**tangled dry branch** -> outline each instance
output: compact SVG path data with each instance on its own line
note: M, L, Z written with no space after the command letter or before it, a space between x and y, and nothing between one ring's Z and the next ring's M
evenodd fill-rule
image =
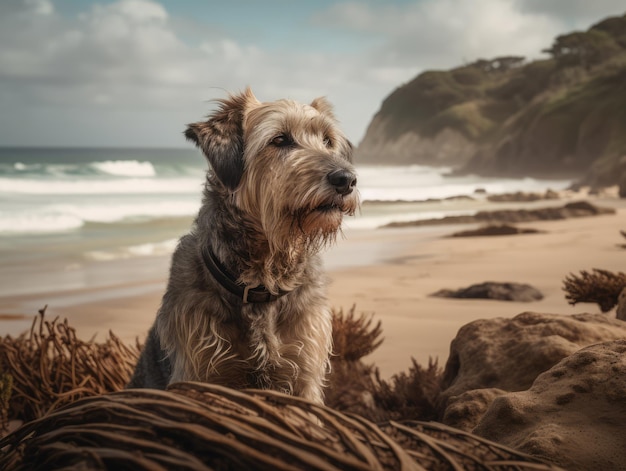
M169 469L208 470L212 469L229 470L249 469L262 470L412 470L416 471L450 469L475 470L557 470L554 466L543 464L528 456L488 441L442 425L422 422L387 422L379 427L358 416L348 416L327 407L317 405L302 399L270 391L237 391L219 386L197 383L176 383L167 391L145 390L127 390L102 396L85 398L26 425L0 441L0 468L32 471L58 469L164 470Z
M394 376L389 382L382 380L373 366L365 365L360 359L381 345L381 323L374 324L371 316L356 316L354 306L348 313L334 312L334 335L336 347L328 393L337 408L323 407L301 399L270 391L237 391L214 385L195 383L177 383L167 391L122 389L129 378L140 349L139 345L127 346L111 333L103 343L81 341L67 321L45 321L45 308L35 319L30 331L16 338L6 336L0 343L0 424L5 428L9 419L19 419L27 423L0 440L0 469L25 470L77 469L156 470L174 469L369 470L399 469L406 470L472 469L491 470L534 470L555 469L514 451L443 425L416 421L392 422L387 419L427 418L431 400L438 392L440 372L435 361L423 368L414 361L408 373ZM365 417L386 422L377 426ZM347 414L337 409L358 413Z
M594 303L598 304L602 312L607 312L617 305L620 292L626 287L626 274L621 272L615 273L607 270L597 269L593 268L592 272L582 270L579 275L569 274L564 280L564 287L563 288L566 293L566 298L571 305L583 302Z

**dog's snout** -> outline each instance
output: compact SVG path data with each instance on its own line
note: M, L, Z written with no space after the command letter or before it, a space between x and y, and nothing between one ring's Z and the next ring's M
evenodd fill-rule
M329 173L327 176L329 182L335 189L339 194L343 195L347 195L351 193L356 185L357 181L356 175L349 171L344 169L340 169Z

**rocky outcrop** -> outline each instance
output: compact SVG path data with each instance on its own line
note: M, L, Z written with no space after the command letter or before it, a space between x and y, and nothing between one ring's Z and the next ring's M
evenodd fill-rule
M459 410L463 408L478 410L473 404L463 405L461 395L468 391L495 388L510 392L527 390L539 374L543 373L563 359L584 347L596 343L626 338L626 323L600 314L578 314L571 316L525 312L511 319L501 318L474 321L462 327L451 344L449 357L443 374L442 391L438 401L439 417L451 417L454 409ZM481 393L485 402L492 393ZM457 425L462 422L458 417L451 422ZM475 401L476 395L464 398ZM479 417L473 416L474 423Z
M586 185L599 186L621 185L620 193L626 196L626 181L624 166L626 123L623 114L626 104L626 15L604 19L586 31L560 35L546 51L551 58L527 62L521 57L500 57L489 60L482 59L450 70L427 71L393 91L382 103L355 155L357 163L445 165L457 166L458 173L520 177L577 178Z
M447 224L458 224L481 223L489 224L516 223L522 223L535 221L556 220L578 217L585 217L611 214L615 214L616 210L612 208L597 207L586 201L579 201L566 204L562 207L558 207L542 208L530 210L508 210L480 211L473 215L468 215L448 216L441 218L410 221L394 222L387 224L381 227L404 227Z
M390 119L377 115L369 126L364 139L359 145L355 154L355 160L360 163L377 164L411 165L416 163L435 166L455 166L467 162L476 150L476 146L458 131L448 128L443 129L433 136L420 135L417 130L409 130L399 135L389 132L388 127L394 126Z
M601 470L606 471L623 471L626 467L626 435L624 427L626 419L626 339L589 346L572 354L538 377L529 390L502 395L495 398L473 433L541 458L551 461L571 471Z
M487 196L487 200L493 202L530 202L544 200L553 200L561 198L558 193L549 189L544 193L529 193L520 191L513 193L496 194Z
M463 299L487 299L507 301L529 302L536 301L543 299L542 293L535 288L527 284L504 282L486 282L478 284L472 285L466 288L456 290L444 289L432 294L432 296L441 297Z
M457 396L453 396L449 398L448 403L441 421L446 424L460 429L466 431L471 431L477 424L496 397L506 394L508 392L497 388L484 388L467 391Z
M468 237L491 236L499 236L523 234L535 234L543 232L538 230L529 228L521 228L506 224L500 225L489 225L473 230L461 231L453 233L450 237Z

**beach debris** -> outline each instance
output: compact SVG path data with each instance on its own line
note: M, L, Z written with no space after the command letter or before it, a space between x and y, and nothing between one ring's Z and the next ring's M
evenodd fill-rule
M580 349L595 343L626 338L626 323L598 313L588 314L563 315L526 312L511 318L498 318L477 320L463 326L451 342L450 354L443 373L442 390L438 400L439 415L446 424L447 417L452 419L450 424L470 431L486 407L477 408L476 396L461 397L467 391L495 388L509 392L527 390L533 383L537 376ZM486 402L497 395L497 390L484 393L482 401ZM459 417L458 411L468 410L468 418Z
M10 374L0 373L0 437L8 432L10 399L12 394L13 383L13 379Z
M141 348L139 341L132 345L125 345L111 332L103 342L80 340L66 319L62 321L58 318L47 321L44 307L34 319L30 330L16 338L9 336L0 339L0 396L0 437L10 423L31 421L46 415L56 408L84 397L122 390L128 382ZM413 410L403 418L419 419L434 416L432 404L435 385L441 376L435 367L422 368L415 363L408 373L383 381L374 365L364 363L363 358L377 349L383 343L381 321L374 321L373 314L356 314L356 305L346 312L341 309L333 310L333 337L334 351L331 357L332 367L326 390L326 404L342 411L356 413L376 421L399 417L397 412L390 409L402 403L405 411Z
M384 416L375 403L373 393L375 388L373 379L375 371L374 366L364 362L362 358L374 351L383 343L381 322L373 323L373 314L367 315L362 313L358 318L355 313L356 307L354 304L346 314L342 309L337 310L333 309L333 354L331 358L331 372L328 378L328 386L325 391L325 404L340 411L354 413L373 420L382 420Z
M541 208L529 210L528 209L510 210L480 211L473 215L466 215L446 216L442 218L435 218L422 220L408 221L400 221L392 222L382 226L383 228L406 227L430 225L453 224L484 223L482 224L510 224L531 222L536 221L559 220L571 218L597 216L600 215L615 215L617 211L613 208L598 207L586 201L575 201L567 204L561 207Z
M626 274L621 272L616 273L606 270L594 268L591 272L583 270L577 275L571 273L563 280L563 289L566 293L565 297L572 306L578 303L596 303L603 312L607 312L614 308L617 304L620 293L626 286Z
M473 433L556 463L571 471L601 470L606 471L623 471L626 461L626 436L624 429L626 416L626 339L621 339L589 346L573 353L539 376L528 390L509 393L496 398L484 415Z
M273 391L238 391L220 386L200 383L176 383L166 391L146 389L130 389L95 397L87 397L23 426L0 441L0 468L21 471L64 469L100 470L107 469L272 470L412 470L416 471L450 469L465 470L555 470L559 468L485 439L436 423L412 421L388 422L377 425L356 415L346 415L327 407Z
M622 231L624 230L620 231L620 233L625 239L626 237L626 231ZM626 244L619 244L618 247L625 249L626 249Z
M377 406L382 412L383 420L404 420L408 419L433 420L437 419L437 411L436 407L438 398L441 392L441 385L443 369L439 365L437 359L430 358L427 367L421 366L415 359L411 358L412 364L407 372L396 373L388 380L382 379L378 370L375 370L374 399Z
M461 231L453 233L450 237L465 237L488 236L498 236L524 234L531 234L544 233L541 231L530 228L521 228L507 224L497 224L493 225L488 225L472 230Z
M332 322L333 340L333 358L345 361L358 361L375 350L383 343L381 322L380 320L373 326L373 314L367 315L362 313L358 318L356 315L356 305L353 305L349 311L344 314L343 309L333 310Z
M333 310L333 332L334 352L331 358L332 367L325 395L325 404L339 411L358 414L363 417L376 422L404 419L431 420L436 417L435 403L440 390L440 386L442 370L436 359L430 359L427 367L423 367L412 358L412 365L408 371L393 375L390 379L383 379L375 365L364 362L364 357L370 354L383 343L381 322L373 323L373 315L362 314L357 318L354 304L348 313L344 314L343 310Z
M67 319L60 321L58 317L51 321L45 320L45 306L34 319L30 330L15 338L8 335L0 340L0 372L11 377L12 384L7 417L3 417L0 426L6 426L6 420L16 420L29 421L40 417L61 405L73 402L83 397L97 395L122 389L128 380L139 355L139 345L126 345L110 331L104 342L84 341L77 338L75 329L69 325Z
M493 282L489 281L456 290L442 289L430 295L432 296L448 298L471 299L487 299L505 301L530 302L537 301L543 299L543 294L537 289L527 284L508 282Z

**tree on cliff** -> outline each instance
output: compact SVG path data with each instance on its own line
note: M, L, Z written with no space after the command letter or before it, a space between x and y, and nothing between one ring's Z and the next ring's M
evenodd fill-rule
M557 36L551 48L542 51L552 55L559 67L581 66L587 69L604 62L619 52L621 48L609 34L603 31L591 29L586 32L574 32L569 34Z

